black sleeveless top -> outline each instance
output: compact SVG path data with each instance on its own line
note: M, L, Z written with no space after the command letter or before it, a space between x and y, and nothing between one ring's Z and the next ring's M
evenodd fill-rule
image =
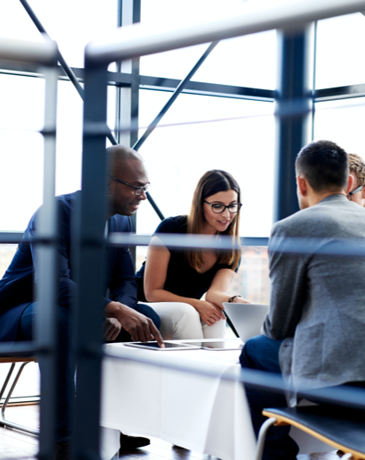
M216 263L207 272L201 273L192 268L184 256L184 251L170 249L170 257L164 289L174 294L185 297L200 299L204 293L208 290L218 270L225 268L232 269L232 265ZM187 216L168 217L160 223L154 234L162 233L181 234L187 234ZM138 287L138 300L143 302L147 301L144 294L143 283L145 268L145 261L141 268L136 274L136 279ZM238 268L234 271L238 272Z

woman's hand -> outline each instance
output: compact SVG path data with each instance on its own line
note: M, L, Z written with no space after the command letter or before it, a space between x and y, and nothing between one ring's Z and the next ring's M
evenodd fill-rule
M242 297L235 297L232 302L233 303L243 303L247 304L251 303L251 302L247 300Z
M206 301L199 300L195 300L193 305L199 313L201 318L203 322L210 326L214 324L221 319L225 319L225 316L222 310L214 304Z

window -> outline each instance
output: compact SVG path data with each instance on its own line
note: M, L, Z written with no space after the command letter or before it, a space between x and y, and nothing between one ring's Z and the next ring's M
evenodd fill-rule
M335 87L348 85L361 84L365 82L365 63L361 57L363 52L363 45L365 38L365 18L362 12L350 15L342 16L321 21L318 22L317 35L316 89Z

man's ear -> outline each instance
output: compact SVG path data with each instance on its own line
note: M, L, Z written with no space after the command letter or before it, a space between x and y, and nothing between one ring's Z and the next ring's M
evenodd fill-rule
M307 196L308 192L307 181L304 177L300 176L296 176L297 184L300 195L304 197Z
M350 192L353 186L354 180L354 176L351 174L349 174L348 183L346 191L346 195Z

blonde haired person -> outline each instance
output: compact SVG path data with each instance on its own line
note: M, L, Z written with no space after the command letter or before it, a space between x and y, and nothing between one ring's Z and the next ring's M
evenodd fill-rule
M228 301L244 303L249 303L236 293L229 293L229 287L238 269L240 260L240 251L234 248L226 251L204 250L175 250L153 244L159 241L159 233L205 235L209 238L220 235L226 235L232 237L232 242L239 241L240 193L239 185L229 173L221 170L210 170L203 175L196 187L189 216L170 217L161 222L157 229L149 247L146 261L136 276L139 289L138 300L150 304L161 318L161 333L164 339L186 339L219 338L224 337L226 324L223 303ZM205 293L205 300L200 299Z
M349 169L350 177L348 185L347 194L348 199L358 204L363 207L365 207L365 163L363 159L358 155L354 154L348 154L349 164Z

